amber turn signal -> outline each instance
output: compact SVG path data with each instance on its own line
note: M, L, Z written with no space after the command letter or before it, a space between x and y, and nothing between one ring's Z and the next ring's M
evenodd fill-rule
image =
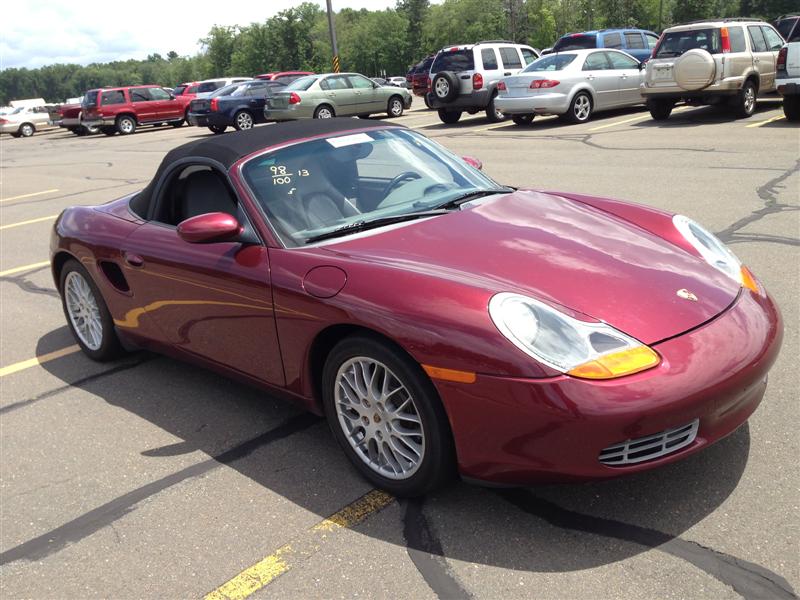
M747 267L743 266L741 268L741 278L743 287L749 289L755 293L759 295L760 290L754 276Z
M432 379L436 379L461 383L474 383L476 379L476 374L473 372L467 372L431 366L422 364L422 366L425 371Z
M576 377L590 379L610 379L632 374L654 367L661 361L658 354L647 346L638 346L622 351L604 355L573 368L567 374Z

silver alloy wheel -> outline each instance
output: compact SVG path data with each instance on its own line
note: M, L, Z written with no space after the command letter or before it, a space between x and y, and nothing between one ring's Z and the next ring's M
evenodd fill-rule
M435 88L435 93L438 98L443 99L447 97L450 91L450 84L443 76L436 81Z
M253 119L250 114L245 112L240 112L236 117L237 127L241 130L251 129L253 126Z
M386 365L370 357L358 356L348 360L341 365L335 379L334 402L338 420L344 435L359 458L371 469L387 479L400 480L408 479L417 471L425 455L425 437L419 412L408 389Z
M30 124L26 123L20 127L20 132L23 137L29 137L33 135L35 130L34 131L34 127Z
M316 118L321 119L326 119L333 118L332 112L328 107L319 108L316 114Z
M391 101L390 106L390 112L392 116L396 117L402 115L403 106L402 102L396 98Z
M756 101L756 97L755 88L751 85L747 85L744 91L744 96L743 100L744 108L745 112L749 115L754 111Z
M119 121L119 126L121 133L125 134L129 134L133 132L135 125L134 121L128 117L124 117Z
M64 287L65 303L70 321L76 334L82 343L91 350L96 351L101 348L103 336L103 326L98 305L91 288L83 276L78 271L71 271L66 277Z
M591 102L588 96L582 94L576 98L574 105L574 114L577 120L583 121L588 120L591 109Z

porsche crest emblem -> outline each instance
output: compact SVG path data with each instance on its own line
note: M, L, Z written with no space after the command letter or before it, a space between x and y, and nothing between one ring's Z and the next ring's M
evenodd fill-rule
M690 291L686 289L681 289L676 292L677 296L683 299L689 300L695 302L699 301L696 295Z

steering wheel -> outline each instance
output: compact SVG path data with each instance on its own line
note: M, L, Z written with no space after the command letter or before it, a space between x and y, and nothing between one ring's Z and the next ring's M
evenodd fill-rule
M415 172L410 171L406 171L399 174L392 179L383 190L383 198L386 198L394 189L404 182L419 179L421 179L421 175Z

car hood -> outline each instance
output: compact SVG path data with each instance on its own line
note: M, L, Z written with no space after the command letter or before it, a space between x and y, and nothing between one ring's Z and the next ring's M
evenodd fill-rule
M607 323L649 345L692 329L711 319L730 306L739 293L740 285L685 250L631 223L584 204L555 195L523 190L464 205L460 211L326 244L327 249L354 259L451 280L458 284L483 287L490 296L498 292L519 292ZM693 292L696 302L677 296L678 289Z

